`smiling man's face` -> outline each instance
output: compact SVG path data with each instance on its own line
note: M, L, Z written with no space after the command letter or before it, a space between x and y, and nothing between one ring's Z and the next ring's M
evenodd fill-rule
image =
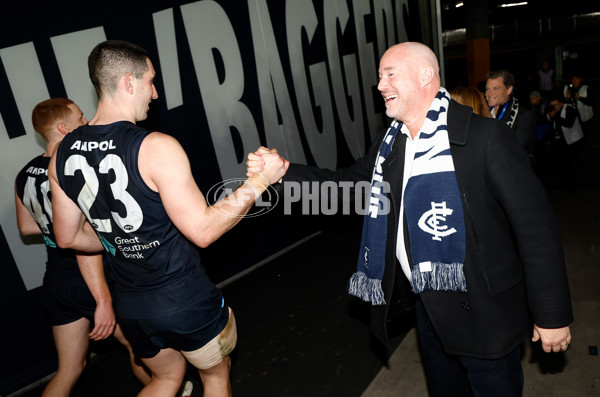
M380 60L378 90L380 91L385 101L386 113L388 117L403 121L410 111L411 107L411 98L418 89L418 69L414 66L414 62L410 62L410 56L406 56L402 51L387 51Z
M506 88L502 76L494 79L488 79L486 82L486 88L485 95L489 106L498 106L508 102L513 86Z

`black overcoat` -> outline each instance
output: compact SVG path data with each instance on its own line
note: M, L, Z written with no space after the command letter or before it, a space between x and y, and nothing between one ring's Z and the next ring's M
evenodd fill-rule
M470 108L451 101L448 113L448 132L459 189L462 197L466 231L466 253L464 268L468 292L423 292L420 297L448 354L490 359L501 357L509 353L531 334L531 320L541 327L550 328L568 326L573 320L570 296L558 223L542 186L532 170L527 155L517 143L513 131L500 121L475 115ZM394 287L406 288L407 283L396 282L396 272L401 272L396 256L397 232L402 192L406 136L398 133L391 153L382 165L384 180L390 184L391 210L389 214L386 255L386 265L382 284L386 300L390 299ZM366 154L350 166L333 171L302 165L292 164L283 180L352 181L370 181L379 145L384 136L383 132ZM387 325L389 305L372 307L372 331L384 344L388 346Z

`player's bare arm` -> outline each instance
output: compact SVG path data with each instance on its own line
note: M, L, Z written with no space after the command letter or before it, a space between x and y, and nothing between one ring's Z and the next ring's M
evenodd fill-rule
M99 252L104 249L95 231L87 221L84 215L79 208L64 192L59 185L56 176L56 157L53 155L50 162L48 173L52 195L53 221L54 232L58 245L63 248L70 248L84 252Z
M39 235L43 234L39 227L35 220L31 214L22 202L17 193L15 188L15 204L16 208L17 224L19 231L22 236Z
M90 332L89 337L94 340L98 340L105 339L113 333L116 323L115 315L113 309L111 295L105 277L102 258L102 254L86 254L78 253L76 255L78 266L87 286L96 302L96 307L94 317L94 329Z
M159 192L163 204L170 218L181 232L197 246L206 247L216 240L239 222L252 206L256 197L267 189L268 185L277 181L285 174L289 163L277 155L266 158L262 174L256 174L246 180L234 193L223 199L219 204L220 210L207 205L205 198L194 180L187 155L177 140L165 134L154 132L144 139L140 149L139 160L139 168L143 179L152 190Z

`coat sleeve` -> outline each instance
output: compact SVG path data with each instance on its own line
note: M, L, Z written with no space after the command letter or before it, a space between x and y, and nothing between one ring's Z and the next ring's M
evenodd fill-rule
M536 116L533 112L526 109L522 109L522 113L516 126L515 132L519 145L526 150L527 153L532 153L535 143L535 135L537 124L537 120Z
M302 164L292 163L283 179L283 184L287 181L316 181L320 182L331 181L337 182L344 181L351 181L355 182L362 181L371 181L374 166L379 147L385 135L383 130L371 146L366 154L358 159L352 164L346 167L337 168L336 170L330 170Z
M530 309L535 323L539 326L547 328L557 328L566 326L573 321L573 317L564 256L558 222L543 187L535 175L525 154L516 144L505 127L498 123L490 130L487 148L487 176L490 188L504 210L513 231L522 263Z

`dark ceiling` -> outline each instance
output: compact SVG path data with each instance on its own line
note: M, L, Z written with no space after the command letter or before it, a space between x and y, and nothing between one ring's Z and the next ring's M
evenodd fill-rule
M600 12L600 1L596 0L582 1L584 0L569 0L565 1L551 0L528 0L526 5L507 7L499 7L503 4L510 3L525 2L518 0L487 0L487 13L488 21L489 25L500 25L516 21L532 21L547 18L565 17ZM486 0L440 0L442 11L442 31L464 28L466 27L466 8L469 1L479 6L486 1ZM462 2L466 3L461 7L456 8L456 4Z

